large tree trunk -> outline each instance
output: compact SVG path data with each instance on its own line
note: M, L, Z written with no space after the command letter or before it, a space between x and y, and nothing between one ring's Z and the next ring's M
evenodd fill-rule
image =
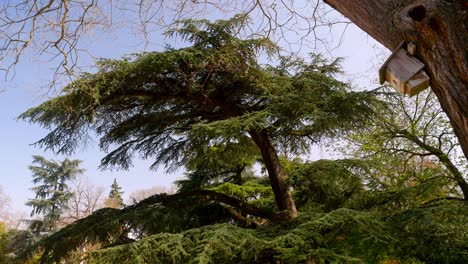
M253 141L259 148L261 152L264 163L267 169L270 182L274 193L277 206L280 210L285 212L285 218L291 219L297 217L297 211L287 180L287 176L281 164L276 151L270 140L268 133L264 130L259 132L253 130L249 132Z
M328 4L348 18L364 31L388 48L393 50L401 41L414 42L417 46L416 57L426 65L425 70L431 78L430 85L437 96L442 107L448 116L461 145L465 155L468 159L468 1L464 0L359 0L323 0Z

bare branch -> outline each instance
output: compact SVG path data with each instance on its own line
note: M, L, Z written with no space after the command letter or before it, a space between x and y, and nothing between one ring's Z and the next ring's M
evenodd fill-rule
M14 77L14 69L21 61L26 53L33 52L37 54L36 59L48 61L54 71L53 84L62 77L73 78L82 68L87 58L95 55L86 45L93 33L118 32L123 29L127 32L137 31L146 47L153 43L153 32L161 32L187 18L225 18L241 12L252 17L250 32L242 32L247 35L261 35L269 37L287 47L286 51L298 53L305 46L319 50L333 41L329 30L336 25L345 27L351 22L342 20L341 16L330 15L331 9L319 1L270 0L264 1L257 0L245 1L215 0L176 0L172 1L152 0L77 1L69 0L45 0L23 1L7 0L0 4L0 69L7 78ZM341 36L338 45L341 43Z

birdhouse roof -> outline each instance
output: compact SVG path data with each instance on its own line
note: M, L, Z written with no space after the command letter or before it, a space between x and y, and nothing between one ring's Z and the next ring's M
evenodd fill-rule
M383 84L386 80L386 70L389 70L403 82L407 82L422 69L424 68L424 64L417 59L407 54L407 53L403 48L405 42L403 40L385 62L379 70L379 75L380 83Z

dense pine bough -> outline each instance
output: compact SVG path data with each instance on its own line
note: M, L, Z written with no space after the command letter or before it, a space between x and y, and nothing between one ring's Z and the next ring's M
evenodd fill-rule
M228 224L213 225L189 230L179 233L164 233L151 236L137 242L92 252L89 258L92 263L238 263L375 263L385 260L398 260L410 263L464 263L468 258L466 242L468 238L467 233L460 228L467 228L466 220L468 216L463 204L457 203L445 203L403 212L385 220L384 215L374 212L357 211L343 208L327 213L317 213L312 216L300 217L288 226L271 226L259 229L247 229ZM455 214L456 219L449 220L448 215Z
M357 165L355 161L331 161L323 160L312 163L292 165L291 173L298 191L295 195L300 215L297 219L289 222L265 220L274 215L253 205L256 201L250 201L250 208L243 211L241 206L223 202L235 200L241 201L245 194L261 193L261 184L219 187L215 191L209 190L171 195L156 195L124 209L103 209L65 228L40 242L45 264L63 258L84 258L91 263L274 263L309 263L313 261L320 263L334 262L349 263L377 263L384 260L396 260L417 263L462 263L467 260L468 222L467 204L461 200L441 200L433 193L441 184L434 182L399 191L370 191L358 186L360 180L351 168ZM99 245L96 250L84 253L79 249L90 244ZM250 225L236 216L247 216ZM349 188L343 189L343 179L348 182ZM256 216L245 214L257 209ZM252 186L257 186L256 191L252 191ZM263 196L268 200L268 192ZM420 201L426 201L424 206Z
M91 263L296 263L325 263L329 262L350 263L378 263L382 261L406 261L410 263L462 263L467 260L468 222L467 203L461 200L444 200L439 190L446 184L436 177L410 188L382 191L370 190L362 184L362 178L371 165L359 160L321 160L311 163L294 162L285 165L291 177L300 216L294 220L285 222L281 218L275 219L271 188L261 177L246 178L242 185L226 183L199 190L187 191L170 195L165 194L155 195L123 209L105 208L58 231L35 245L42 256L43 264L64 261L77 262L83 259Z

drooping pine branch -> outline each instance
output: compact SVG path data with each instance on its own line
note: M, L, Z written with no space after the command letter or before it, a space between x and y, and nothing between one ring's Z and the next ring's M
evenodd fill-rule
M244 216L248 215L273 221L282 221L290 219L282 212L276 213L255 206L237 198L211 190L200 190L182 193L177 193L172 195L158 194L145 199L134 205L126 207L120 210L111 208L100 209L88 217L81 219L57 232L39 243L44 249L44 259L53 259L57 260L65 256L72 251L87 243L99 243L104 246L115 245L123 241L127 241L128 233L131 232L135 235L145 235L163 232L172 232L181 231L192 226L184 217L195 218L193 208L200 206L221 205L226 211L225 216L231 217L234 221L241 220L242 225L256 225L254 220L246 220ZM241 215L244 219L239 218Z

